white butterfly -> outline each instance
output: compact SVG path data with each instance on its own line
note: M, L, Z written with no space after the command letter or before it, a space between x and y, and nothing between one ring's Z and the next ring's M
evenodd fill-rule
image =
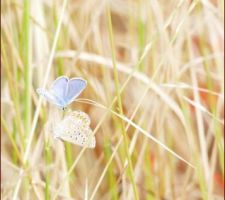
M60 76L55 80L50 88L50 90L47 90L43 88L39 88L37 89L37 93L42 96L48 101L62 108L63 109L77 98L86 87L87 83L86 80L85 80L81 78L75 78L69 79L68 77L64 76Z
M85 147L90 148L94 148L96 143L95 138L91 129L90 128L90 121L89 117L86 113L79 111L73 111L68 115L53 128L53 131L54 137L62 140L76 144Z

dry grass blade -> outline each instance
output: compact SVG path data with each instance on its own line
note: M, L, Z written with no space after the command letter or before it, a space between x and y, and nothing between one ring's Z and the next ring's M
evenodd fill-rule
M67 0L64 0L63 3L62 10L60 18L55 35L51 51L48 64L47 67L47 69L44 80L43 87L47 87L46 86L50 72L54 56L54 54L56 47L60 31L64 13L66 8L67 2ZM27 144L25 152L23 159L24 164L25 163L27 162L30 151L32 141L35 130L37 123L42 101L42 98L40 98L35 112L34 117L31 128L31 130L28 136ZM21 168L20 177L14 191L13 200L16 200L21 183L22 179L23 169L22 170Z
M2 2L1 19L1 54L2 73L1 88L2 92L1 103L1 154L2 158L1 197L5 199L43 199L47 200L66 199L113 199L172 199L176 200L197 199L222 199L224 195L224 110L224 2L219 0L169 1L146 0L138 1L109 0L78 1L58 0L50 1L9 0ZM61 85L55 87L50 83L60 76L81 77L87 81L86 87L75 99L76 87ZM66 124L61 121L76 110L89 115L79 120ZM82 147L81 139L87 134L95 143L95 148ZM41 87L46 91L44 101L35 91ZM67 104L67 108L63 111L54 104ZM56 139L55 140L56 132L67 141ZM80 142L73 144L77 137ZM59 126L62 130L56 131ZM72 127L76 123L80 125Z

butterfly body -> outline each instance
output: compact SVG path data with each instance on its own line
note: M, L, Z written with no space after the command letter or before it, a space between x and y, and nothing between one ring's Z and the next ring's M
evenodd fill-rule
M81 93L86 87L87 83L86 80L85 80L81 78L75 78L69 79L69 78L65 76L60 76L62 77L59 77L55 80L50 88L50 90L47 90L43 88L39 88L37 89L37 93L42 96L48 101L56 105L64 110L67 106L68 105L74 101Z

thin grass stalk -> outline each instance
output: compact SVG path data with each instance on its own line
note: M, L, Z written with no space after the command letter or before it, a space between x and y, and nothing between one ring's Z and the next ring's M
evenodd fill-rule
M224 174L224 147L223 138L221 132L222 132L220 127L221 125L214 119L213 118L215 130L215 138L217 146L219 157L219 163L223 176Z
M25 144L24 138L23 135L24 133L22 129L22 124L20 116L19 103L19 99L18 95L14 95L14 80L12 76L6 54L7 53L5 48L5 44L4 42L0 43L2 44L1 48L3 56L4 61L6 66L5 67L7 77L9 86L10 95L13 101L13 105L15 109L15 116L16 126L18 127L17 131L18 129L19 138L21 142L21 149L22 153L24 152Z
M16 157L16 159L19 159L22 163L22 157L20 152L20 148L19 150L16 144L15 137L13 137L13 135L8 128L6 121L4 120L2 116L1 117L1 124L4 131L8 136L13 148L13 153L15 153Z
M25 124L25 137L26 139L28 135L30 130L31 118L31 113L32 109L31 104L31 96L32 76L32 69L30 65L30 54L31 56L30 49L31 51L30 46L30 1L28 0L24 0L24 4L23 21L23 26L22 30L24 31L23 36L23 48L24 66L24 70L25 74L24 74L25 94L25 102L24 100L25 116L24 122Z
M222 135L219 128L220 124L218 123L217 116L216 106L213 100L213 96L209 94L208 96L208 100L210 112L211 116L212 114L213 122L214 126L215 138L217 145L219 157L219 164L222 171L223 176L224 174L224 149L222 143ZM204 61L203 63L206 74L206 86L209 91L214 91L212 90L216 87L212 84L214 83L212 77L211 78L210 66L211 66L209 62ZM204 48L207 46L207 38L204 38L207 36L203 35L206 36L203 38L202 36L200 39L200 51L203 56L204 57L205 57L210 53L209 51L210 45L208 48ZM218 118L219 120L219 117Z
M113 200L117 200L118 198L118 191L115 177L113 169L113 165L111 163L111 166L110 164L107 172L108 176L109 187L109 191L111 195L111 197L109 197ZM108 160L110 159L110 154L112 154L110 146L110 142L108 140L106 143L105 141L104 148L104 153L107 161Z
M67 0L64 0L63 2L62 9L60 17L56 31L52 47L49 59L45 76L43 86L44 87L46 86L47 82L50 72L53 60L57 42L59 37L59 35L61 28L63 18L67 3ZM40 98L35 112L34 117L31 128L30 133L28 137L28 141L23 159L23 163L27 163L29 154L30 152L31 145L33 138L39 115L42 101L42 98ZM23 169L21 169L20 173L20 177L16 185L13 196L13 200L16 200L20 187L22 180Z
M119 113L122 115L123 115L123 109L121 96L119 90L120 92L120 86L119 82L118 73L116 65L115 49L114 44L113 32L112 28L111 15L109 5L107 5L107 13L108 23L109 33L110 43L112 55L112 59L114 71L115 86L118 100ZM123 120L121 120L122 133L124 138L124 149L126 156L128 160L128 170L129 176L131 180L133 188L134 195L136 200L140 198L139 197L135 182L134 178L132 162L128 151L128 141L126 132Z
M175 42L178 35L182 26L187 18L187 17L193 10L199 1L200 0L196 0L192 2L187 12L186 14L185 12L185 17L183 17L180 21L180 23L179 23L173 36L169 42L168 46L169 46L164 53L165 55L168 53L166 52L171 50L170 48L174 42ZM152 81L156 78L161 69L166 58L166 56L164 56L163 57L160 61L156 68L156 69L153 74L151 80L152 78ZM169 24L165 24L164 28L166 28L168 25ZM181 3L185 0L181 0L181 2L179 3ZM175 11L174 12L175 14Z
M51 199L50 186L50 178L51 180L50 171L50 164L52 163L51 154L49 142L49 139L47 135L46 135L44 143L44 156L46 169L45 180L45 200L49 200Z
M94 198L95 194L96 194L97 190L99 187L107 170L110 166L110 162L112 162L112 160L115 154L113 153L116 152L117 151L119 147L123 140L123 135L122 135L119 140L114 150L105 167L102 174L101 175L97 184L91 196L91 198ZM136 106L130 118L130 120L134 120L133 119L135 116L138 110L141 105L141 101L142 102L144 98L147 93L147 89L143 94ZM127 158L124 164L124 172L128 166L129 168L129 162L128 164ZM133 150L132 147L133 146L129 146L132 148L129 148L129 155L131 155ZM127 131L129 129L130 125L129 122L126 126L125 130ZM141 121L143 120L143 116L140 120ZM137 129L135 134L139 131ZM135 139L137 138L132 137ZM126 194L123 195L126 196Z
M139 52L140 56L139 54L140 57L143 52L145 45L146 35L145 31L146 29L146 25L141 15L142 15L142 9L141 5L142 1L138 1L138 17L139 17L137 22L138 36L138 41L140 53ZM144 71L144 61L142 61L139 66L139 71Z

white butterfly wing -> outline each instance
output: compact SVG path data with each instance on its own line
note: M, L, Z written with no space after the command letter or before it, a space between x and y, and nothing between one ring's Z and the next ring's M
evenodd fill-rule
M86 113L79 111L74 111L69 114L72 119L76 121L76 123L80 123L78 124L86 127L89 127L91 122L90 123L90 119L89 117Z
M92 133L91 129L85 129L79 128L77 127L76 129L72 130L67 130L67 132L65 132L58 137L59 138L65 141L81 146L89 148L94 148L95 146L95 139Z
M95 138L89 126L90 124L90 120L87 114L84 113L79 111L75 111L71 113L66 117L55 127L54 132L54 136L65 141L70 142L77 145L89 148L94 148L96 144Z

